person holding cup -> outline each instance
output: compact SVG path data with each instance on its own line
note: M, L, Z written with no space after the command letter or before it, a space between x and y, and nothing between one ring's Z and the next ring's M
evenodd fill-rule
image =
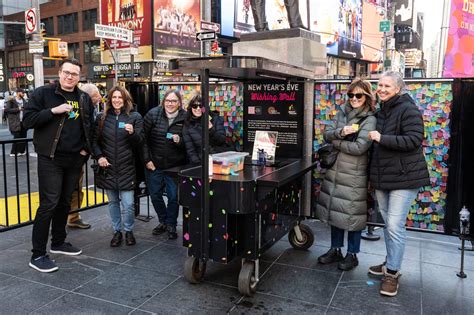
M143 155L146 167L145 176L148 190L153 205L158 216L159 224L153 229L152 234L156 236L168 231L168 239L175 239L178 237L176 228L179 211L179 207L177 197L177 184L173 178L163 172L165 169L186 164L186 154L182 135L184 123L186 119L186 112L182 107L182 99L180 91L171 89L165 92L163 99L160 105L151 109L145 116L144 121L144 136L146 140L143 150ZM163 198L164 188L166 189L167 205L165 203Z
M353 269L358 263L357 254L360 250L361 232L365 227L367 218L368 162L368 152L371 142L368 138L368 133L376 128L376 120L374 113L374 98L370 82L356 78L348 87L347 102L336 115L334 120L326 129L323 135L326 142L332 143L339 152L335 164L327 170L322 185L317 205L316 214L321 221L328 223L331 227L331 247L328 252L318 258L318 262L322 264L329 264L338 262L338 268L345 271ZM341 252L344 242L344 233L348 230L348 243L347 254L344 258Z
M143 142L142 134L143 120L140 114L133 110L133 101L128 91L120 86L114 86L109 90L106 106L104 112L99 114L96 121L96 126L93 138L92 148L94 156L100 168L96 173L96 185L106 190L109 203L108 205L114 231L113 237L110 243L110 247L118 247L122 242L122 217L120 203L124 207L123 227L126 245L135 245L136 241L133 232L135 214L134 207L134 191L136 183L136 173L134 149L140 147Z

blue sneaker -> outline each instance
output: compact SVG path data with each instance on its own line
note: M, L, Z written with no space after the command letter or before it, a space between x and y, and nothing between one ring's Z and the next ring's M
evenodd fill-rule
M50 253L61 254L73 256L78 255L82 253L82 250L78 248L73 246L71 243L65 242L61 245L57 246L51 246Z
M44 273L48 273L56 271L59 269L55 263L53 259L52 261L47 254L36 258L32 258L29 264L30 267L36 270Z

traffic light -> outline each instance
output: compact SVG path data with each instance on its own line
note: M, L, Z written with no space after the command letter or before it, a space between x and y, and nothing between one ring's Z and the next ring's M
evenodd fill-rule
M46 33L46 29L45 29L43 24L41 24L40 29L40 36L43 40L44 36L45 38L47 34Z
M100 39L100 44L98 50L99 51L105 51L104 43L103 39Z

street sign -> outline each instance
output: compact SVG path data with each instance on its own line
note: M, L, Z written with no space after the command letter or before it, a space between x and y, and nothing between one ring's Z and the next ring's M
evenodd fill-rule
M44 44L42 40L36 41L31 40L30 42L29 40L29 53L33 54L38 53L36 54L40 54L44 53Z
M382 20L381 22L380 20L379 27L379 31L382 32L390 32L391 26L390 20Z
M37 19L36 10L35 8L31 8L25 11L25 33L27 34L31 34L37 31Z
M206 41L215 40L216 38L216 32L212 31L202 31L196 33L196 41Z
M133 42L133 31L125 28L116 27L107 25L97 24L95 24L95 36L101 38L113 39L118 40L129 42L129 43Z
M207 21L201 21L201 30L206 30L213 31L218 34L220 34L220 24Z

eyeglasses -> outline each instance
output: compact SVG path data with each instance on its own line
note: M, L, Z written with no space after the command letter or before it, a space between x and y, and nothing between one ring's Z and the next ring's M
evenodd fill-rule
M62 72L66 78L67 77L77 78L79 77L79 73L74 73L67 71L62 70Z
M202 107L201 103L195 103L191 105L191 108L195 109L200 108Z
M358 99L360 99L366 94L362 93L348 93L347 95L349 99L351 99L355 96Z
M179 101L175 99L165 99L164 102L170 104L177 104Z

